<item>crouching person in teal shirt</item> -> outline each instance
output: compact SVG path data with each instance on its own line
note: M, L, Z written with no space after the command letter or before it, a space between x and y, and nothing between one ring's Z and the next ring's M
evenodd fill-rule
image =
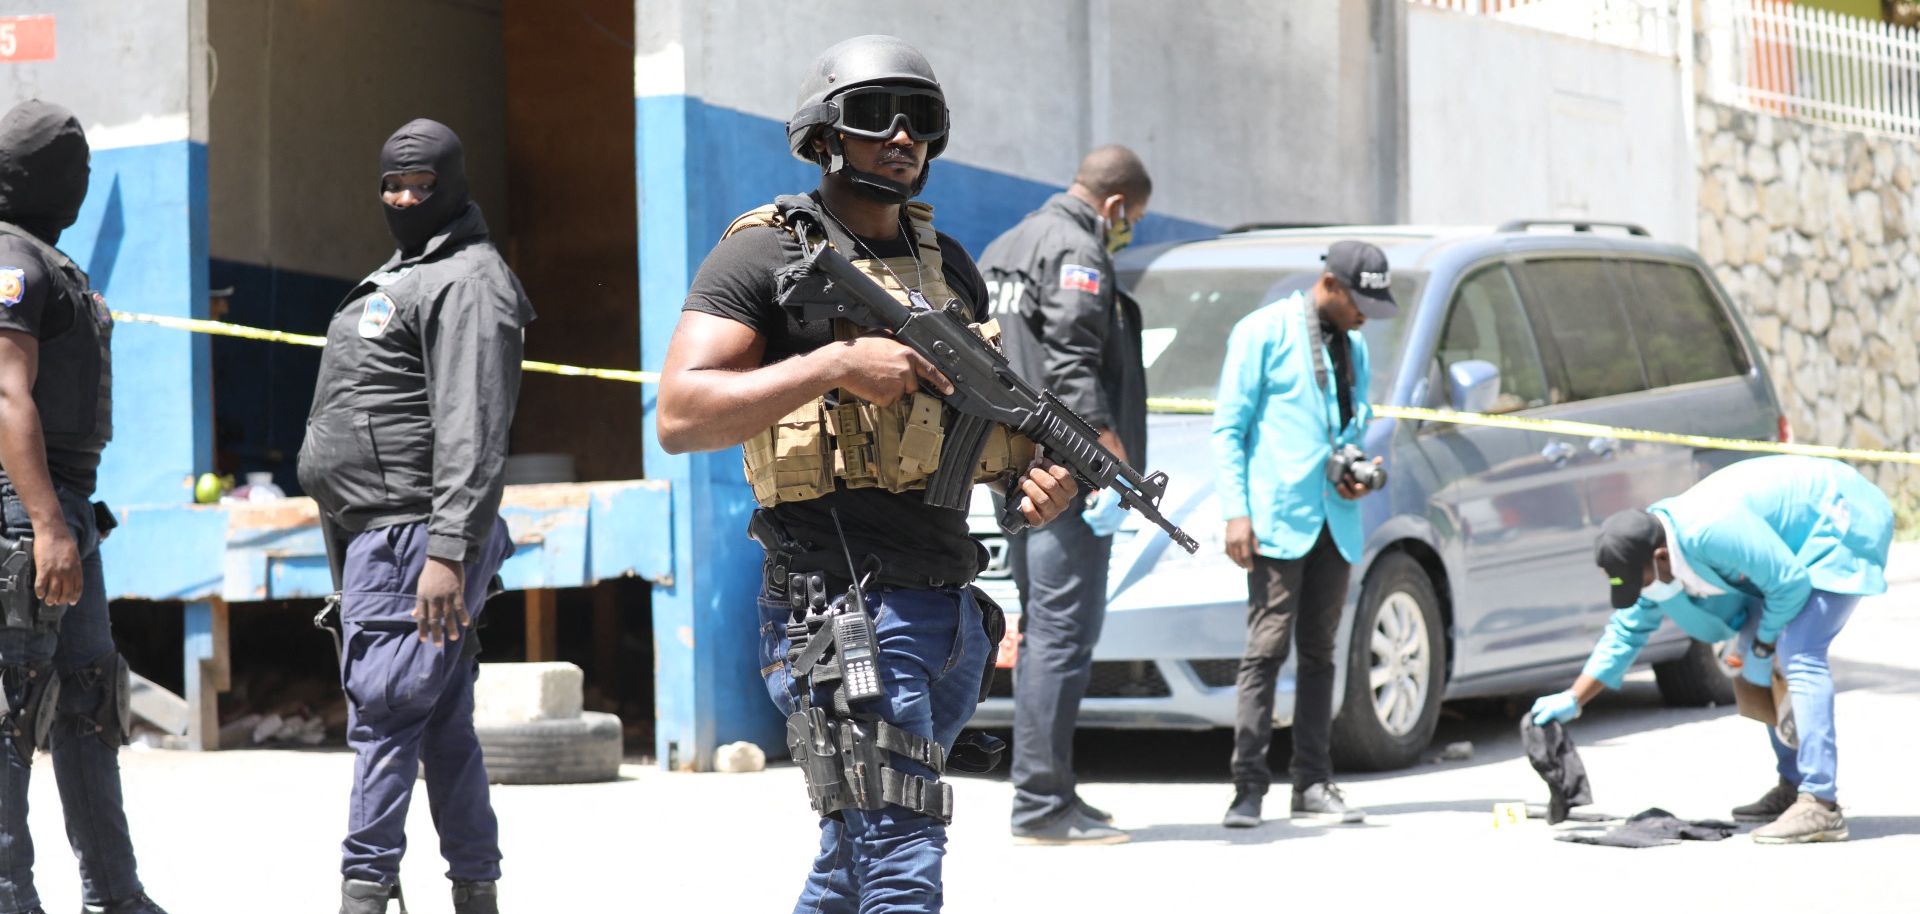
M1753 832L1755 842L1779 844L1845 840L1848 829L1837 802L1833 685L1827 650L1860 598L1885 592L1884 573L1895 519L1887 496L1852 468L1835 460L1776 455L1745 461L1714 473L1680 496L1658 502L1646 511L1624 511L1606 520L1597 544L1597 562L1611 577L1614 616L1572 689L1537 699L1532 711L1536 723L1576 718L1582 705L1607 687L1618 688L1641 648L1667 617L1694 638L1709 643L1737 639L1745 660L1740 673L1756 685L1770 686L1776 663L1785 672L1799 741L1798 751L1781 743L1769 728L1781 781L1760 800L1732 811L1739 820L1769 822Z

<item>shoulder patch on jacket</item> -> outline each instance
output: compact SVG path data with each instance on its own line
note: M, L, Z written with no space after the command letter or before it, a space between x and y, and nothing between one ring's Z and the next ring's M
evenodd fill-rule
M0 268L0 305L10 308L24 300L26 288L24 268Z
M394 315L395 307L392 301L383 293L377 293L368 297L363 306L363 312L357 326L358 335L364 338L375 338L382 334Z
M1084 292L1097 295L1100 291L1101 275L1099 270L1078 264L1062 263L1059 284L1061 289Z

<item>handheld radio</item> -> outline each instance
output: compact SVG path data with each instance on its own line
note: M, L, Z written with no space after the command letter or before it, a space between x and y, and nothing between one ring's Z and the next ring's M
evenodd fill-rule
M883 695L876 662L878 649L871 616L868 610L858 572L846 542L836 510L829 510L848 562L851 584L843 608L832 616L833 637L839 660L847 701L854 702L875 699Z

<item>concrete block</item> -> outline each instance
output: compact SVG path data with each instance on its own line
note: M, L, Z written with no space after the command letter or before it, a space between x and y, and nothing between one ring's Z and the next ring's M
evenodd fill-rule
M716 748L713 770L720 773L749 773L764 770L766 761L765 752L753 743L741 741L727 744Z
M482 663L476 685L475 700L475 721L490 723L519 723L538 720L572 719L580 716L583 706L583 671L575 664L562 662L540 662L536 663Z

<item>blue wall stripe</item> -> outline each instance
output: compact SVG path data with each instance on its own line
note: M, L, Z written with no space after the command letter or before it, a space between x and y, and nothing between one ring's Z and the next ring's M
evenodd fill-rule
M206 146L185 141L94 151L89 193L75 225L63 233L61 248L88 271L113 308L187 317L205 317L207 296ZM100 497L119 504L180 503L192 499L187 479L211 464L211 383L207 338L144 325L116 326L114 338L115 439L106 452L100 476Z

